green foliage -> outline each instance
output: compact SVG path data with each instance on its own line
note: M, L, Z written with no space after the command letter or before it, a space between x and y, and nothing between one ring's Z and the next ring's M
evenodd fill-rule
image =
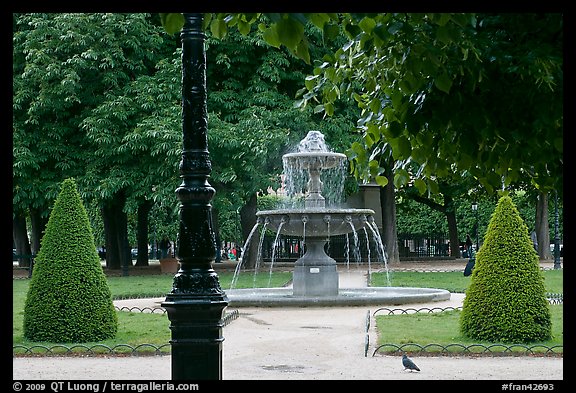
M438 234L447 234L448 230L445 215L438 211L430 208L422 203L418 203L410 199L402 199L401 203L397 203L397 229L399 234L427 235Z
M139 119L138 112L153 100L168 99L162 95L164 85L158 85L155 91L137 95L130 87L139 76L152 74L158 59L166 56L167 36L148 13L51 13L35 14L18 14L15 18L13 41L13 180L13 204L19 212L34 207L47 213L48 207L57 196L60 182L68 176L77 179L81 195L86 198L110 198L117 190L132 186L139 194L150 193L150 183L144 174L156 168L157 157L150 164L143 153L154 136L143 132L125 135Z
M437 192L435 185L437 177L458 177L467 172L471 173L489 193L499 190L502 184L531 184L541 189L561 188L563 159L562 135L563 131L562 14L444 14L381 13L368 15L358 14L342 14L340 24L350 40L332 55L323 56L307 79L307 91L301 103L302 108L310 101L320 112L330 115L335 102L344 96L354 100L361 112L357 128L364 138L349 151L355 176L361 179L380 179L387 167L394 165L396 188L408 184L404 167L414 160L421 167L413 176L420 179L419 187L422 192Z
M101 267L88 217L73 179L67 179L62 182L62 186L51 213L36 261L25 304L23 328L25 338L34 341L67 342L80 342L99 341L114 337L117 331L117 318L112 301L111 292Z
M264 195L258 197L258 210L270 210L277 209L282 206L286 203L286 197L279 196L272 194Z
M483 245L476 255L476 262L464 302L460 321L462 334L474 339L502 342L519 342L524 343L551 339L551 323L549 305L547 301L543 275L539 267L538 256L533 248L527 228L511 198L505 196L500 198L489 224Z
M184 19L182 13L160 13L160 16L162 25L168 34L175 34L179 32L182 28L184 24Z

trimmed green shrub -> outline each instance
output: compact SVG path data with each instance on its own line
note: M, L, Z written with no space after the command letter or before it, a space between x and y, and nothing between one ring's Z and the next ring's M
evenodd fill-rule
M539 258L532 245L527 227L512 200L509 196L503 196L499 200L490 220L482 246L476 255L476 262L466 294L460 319L461 334L477 340L508 343L526 343L551 339L551 317L544 284L544 277L539 265Z
M73 179L66 179L62 183L60 192L56 200L47 225L35 263L25 303L23 327L25 338L32 341L43 341L65 343L73 342L77 343L97 341L115 337L118 327L117 315L113 305L111 293L98 256L88 216Z

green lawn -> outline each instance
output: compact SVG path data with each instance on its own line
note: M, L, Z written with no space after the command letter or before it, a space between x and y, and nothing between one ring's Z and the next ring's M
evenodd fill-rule
M402 345L406 351L417 350L423 346L427 346L427 351L439 351L449 344L454 344L452 351L462 350L460 346L468 346L472 344L482 344L471 351L484 351L486 346L499 343L476 342L462 336L459 331L459 322L460 310L438 313L425 313L394 315L376 314L375 318L378 334L378 345L394 344L383 348L378 352L395 351L398 345ZM464 277L462 272L390 272L389 277L392 286L411 287L425 287L446 289L452 292L464 293L471 280L471 277ZM563 304L550 306L552 318L552 329L553 339L545 342L532 343L528 346L544 346L539 348L535 348L533 352L544 352L550 347L563 344ZM545 287L547 292L557 294L563 294L563 270L544 270ZM381 286L387 282L386 273L372 273L372 286ZM525 352L525 347L513 347L513 351ZM492 351L502 350L509 345L494 347ZM564 352L561 348L553 352ZM417 344L412 346L408 344Z
M376 314L375 319L378 335L377 346L389 344L379 349L378 353L395 352L400 344L405 351L416 351L425 346L427 352L436 352L443 351L445 347L450 345L449 352L463 351L461 346L469 346L473 344L482 344L477 347L472 348L470 352L483 352L489 346L500 344L490 349L493 353L501 351L512 345L499 343L475 341L461 335L459 329L460 310L452 310L439 313L426 313L391 315L384 313ZM527 347L534 347L531 351L543 353L547 351L550 347L563 345L563 304L550 306L552 318L552 339L544 342L535 342L528 344L513 345L511 351L524 353ZM553 353L563 353L563 348L556 348Z
M459 334L458 325L458 310L438 314L380 315L376 315L376 323L379 334L378 343L394 343L398 344L415 343L420 345L458 343L465 345L472 344ZM115 352L132 351L133 347L144 345L141 350L155 351L155 347L146 349L145 344L152 344L158 347L163 346L162 351L168 352L170 348L167 344L170 338L169 321L165 313L159 314L122 312L118 311L119 329L116 338L95 343L84 343L76 349L84 352L83 347L100 346L94 351L109 352L108 348L115 348ZM163 297L171 290L173 275L159 275L116 277L109 277L108 281L114 298ZM463 293L470 281L470 277L464 277L461 272L392 272L390 283L394 286L408 286L441 288ZM24 339L22 326L24 305L29 283L28 279L14 279L13 284L13 346L20 345L27 347L37 346L34 353L45 353L41 346L53 347L56 343L45 343L31 342ZM270 278L269 272L256 274L249 273L240 275L234 288L282 286L289 282L292 276L291 272L274 272ZM553 318L553 340L541 344L546 346L563 345L563 305L551 306ZM552 293L563 293L563 279L562 270L544 270L546 290ZM233 273L223 272L218 274L221 287L225 290L229 289ZM382 286L386 281L385 273L372 273L372 286ZM16 354L25 352L17 348ZM65 344L69 348L75 344ZM62 348L63 353L68 348Z
M163 274L159 275L130 276L124 277L108 277L108 281L114 299L127 298L161 297L166 295L172 288L173 274ZM292 279L292 272L275 272L270 276L269 272L259 272L256 276L251 272L241 272L238 277L234 288L271 287L280 287L285 285ZM229 272L219 272L218 277L222 290L230 289L231 284L233 277L233 273Z
M425 287L445 289L451 292L463 293L467 289L472 277L465 277L461 271L443 272L397 272L389 271L390 285L400 287ZM563 293L563 270L544 270L543 273L545 281L544 283L547 292L554 293ZM387 278L384 272L372 273L372 277L371 286L386 286Z

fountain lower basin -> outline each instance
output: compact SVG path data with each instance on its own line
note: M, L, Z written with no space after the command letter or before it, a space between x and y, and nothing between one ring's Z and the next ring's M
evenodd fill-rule
M279 234L285 234L302 237L305 241L306 251L304 255L296 261L293 276L293 296L337 296L339 292L339 279L335 260L326 254L324 248L330 236L353 233L367 226L374 230L372 226L374 210L368 209L350 209L312 208L308 207L304 209L282 209L257 212L257 216L264 219L266 227Z
M450 292L446 290L433 288L401 287L369 287L365 288L340 288L337 295L329 296L309 296L303 297L294 295L291 288L255 288L226 290L230 307L302 307L309 306L314 307L347 306L388 306L418 303L425 303L442 301L450 299Z
M357 209L319 208L304 208L302 209L283 209L259 211L256 213L257 217L261 217L265 220L267 228L276 232L280 229L283 234L308 238L309 237L325 237L346 234L360 229L364 227L368 219L374 215L374 211L370 209Z

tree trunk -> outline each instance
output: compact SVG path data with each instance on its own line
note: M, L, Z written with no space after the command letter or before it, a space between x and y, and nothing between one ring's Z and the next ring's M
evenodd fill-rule
M105 202L102 209L106 243L106 266L110 269L119 269L130 266L132 264L131 260L130 247L127 234L127 216L123 209L125 202L125 197L123 191L114 195L113 199Z
M447 220L449 234L450 244L450 256L452 257L459 258L460 256L459 241L455 208L453 199L449 196L444 195L444 213Z
M257 194L253 193L247 203L240 210L240 217L242 234L244 241L244 247L246 247L246 243L251 232L257 221L256 215L257 211ZM247 250L245 248L242 257L242 264L244 268L253 268L256 266L259 240L260 236L259 231L256 231L253 235Z
M392 264L400 262L398 245L396 219L395 190L393 182L393 173L387 175L388 180L388 184L380 189L380 199L382 214L382 229L381 238L387 254L387 263Z
M145 200L138 206L138 210L137 214L138 218L137 227L137 240L138 254L135 266L149 266L148 243L149 214L153 206L153 201L149 200Z
M128 222L127 215L123 210L126 199L124 192L120 192L117 197L116 212L116 226L117 230L116 235L116 244L120 261L121 269L127 273L128 267L132 266L132 261L131 256L130 245L128 240L127 225Z
M17 213L13 218L13 235L14 245L16 249L16 255L32 255L31 250L27 232L26 224L26 220L25 216L21 213ZM26 258L19 258L18 263L18 267L29 267L30 263L30 259Z
M31 249L33 254L37 254L40 249L41 241L42 237L48 221L48 218L42 217L40 209L30 208L31 228Z
M550 251L550 236L548 214L548 193L538 192L535 221L535 228L538 245L537 250L540 260L547 260L552 259L552 255Z
M106 266L109 269L120 269L120 263L116 251L112 248L113 240L113 214L111 206L111 202L105 201L101 209L101 213L103 222L106 252L105 256Z

